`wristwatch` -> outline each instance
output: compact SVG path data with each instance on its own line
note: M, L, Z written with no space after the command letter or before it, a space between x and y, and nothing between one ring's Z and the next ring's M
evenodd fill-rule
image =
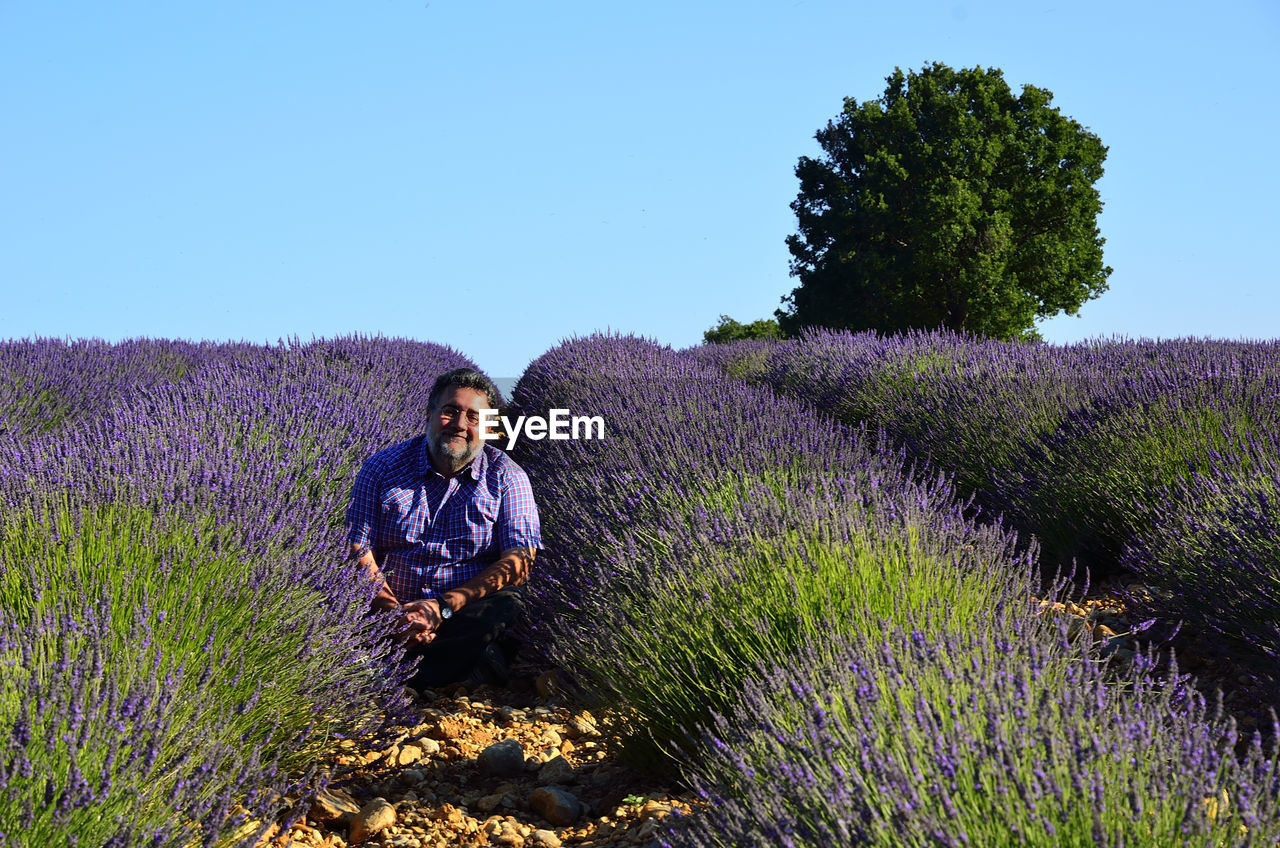
M441 597L437 599L441 621L449 620L453 616L454 612L451 606L446 603Z

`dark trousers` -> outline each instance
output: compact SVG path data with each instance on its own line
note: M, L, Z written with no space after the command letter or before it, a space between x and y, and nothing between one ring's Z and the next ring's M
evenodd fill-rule
M525 587L506 587L495 593L468 604L440 626L433 641L423 646L410 647L407 656L420 659L416 672L406 683L416 689L435 688L466 679L476 666L481 654L490 644L499 643L499 647L508 650L503 637L517 618L523 614L525 603Z

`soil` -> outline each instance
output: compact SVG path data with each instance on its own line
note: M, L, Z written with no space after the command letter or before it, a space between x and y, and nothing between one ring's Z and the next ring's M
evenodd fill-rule
M456 685L425 694L416 701L417 726L400 728L400 742L385 750L362 750L352 742L330 763L332 780L324 803L313 805L309 814L285 833L273 833L269 844L336 848L356 844L374 848L425 848L439 846L610 846L655 846L665 818L689 814L698 801L626 765L620 755L618 716L593 713L568 695L556 671L523 653L514 664L511 684L501 687ZM512 739L519 742L526 760L517 774L485 774L476 758L491 745ZM363 839L356 810L380 807L379 798L394 808L394 823ZM565 810L540 812L535 793L546 786L567 794L581 806L570 822L563 817Z

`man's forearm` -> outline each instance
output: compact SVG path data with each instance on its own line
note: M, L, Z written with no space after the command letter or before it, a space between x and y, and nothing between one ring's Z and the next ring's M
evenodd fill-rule
M391 590L381 571L371 550L367 547L353 544L351 555L357 559L357 565L363 569L369 580L379 585L379 590L371 602L371 607L376 610L391 610L400 606L399 601Z
M442 600L456 611L470 603L507 587L523 585L527 580L536 553L533 549L523 548L514 548L503 552L499 559L487 567L471 580L442 594Z

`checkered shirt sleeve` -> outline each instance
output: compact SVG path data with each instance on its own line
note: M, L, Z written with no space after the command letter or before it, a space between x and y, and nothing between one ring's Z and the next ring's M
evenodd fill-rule
M376 511L379 498L379 483L384 470L379 456L375 455L363 464L353 485L346 514L347 534L348 542L353 545L371 548L376 546L375 535Z
M493 538L496 543L496 551L501 552L518 547L538 550L542 548L539 517L530 481L525 471L513 462L506 467L507 479L494 528Z

